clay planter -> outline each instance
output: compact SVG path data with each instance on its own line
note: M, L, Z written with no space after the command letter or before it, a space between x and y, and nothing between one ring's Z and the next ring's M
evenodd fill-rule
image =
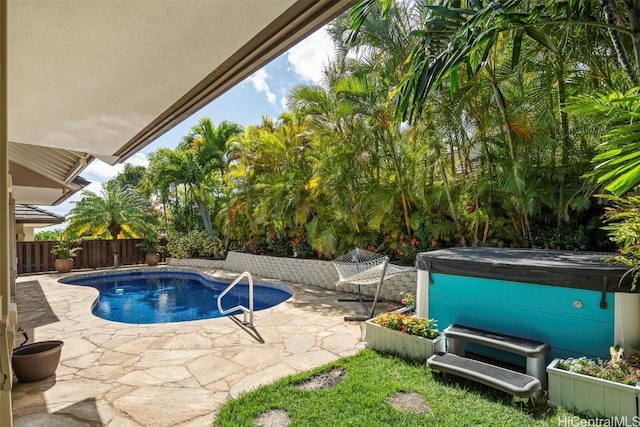
M54 265L55 268L58 273L67 273L71 271L73 267L74 261L73 263L73 258L59 258L55 260Z
M149 253L145 255L145 260L146 264L150 266L155 266L159 264L160 258L159 254L155 253Z
M45 341L36 343L29 344L14 350L12 358L12 364L13 370L20 383L26 383L40 381L54 375L60 359L61 351L63 345L63 341Z

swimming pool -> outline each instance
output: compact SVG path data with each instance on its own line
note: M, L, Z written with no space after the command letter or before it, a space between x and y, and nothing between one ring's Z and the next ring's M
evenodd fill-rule
M134 270L125 272L91 274L64 278L62 283L94 287L99 291L99 296L92 307L92 313L101 318L112 321L134 324L147 324L177 322L222 317L217 308L217 296L231 283L214 279L197 272L174 270L150 271ZM291 297L292 290L283 284L266 286L254 283L254 310L258 311L277 305ZM222 299L222 308L227 309L239 305L248 306L248 284L239 283Z

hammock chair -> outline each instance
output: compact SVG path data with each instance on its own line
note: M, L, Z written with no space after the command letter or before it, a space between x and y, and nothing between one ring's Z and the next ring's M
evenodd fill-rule
M338 299L342 301L360 302L366 314L366 317L344 317L345 321L358 321L367 320L373 317L383 281L388 278L407 271L412 271L412 268L399 266L389 263L389 257L384 255L357 248L334 260L333 264L337 271L339 276L338 285L348 283L357 285L357 298L351 299ZM377 284L374 299L363 299L361 292L361 285L371 285ZM370 312L364 302L373 302Z

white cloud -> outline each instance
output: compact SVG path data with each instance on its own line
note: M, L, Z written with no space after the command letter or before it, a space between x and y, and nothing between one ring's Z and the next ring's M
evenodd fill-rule
M320 83L323 77L323 70L333 56L334 52L334 46L332 40L326 31L325 27L323 27L290 49L287 53L287 60L291 65L294 72L303 79L316 84Z
M123 171L124 167L124 164L130 164L136 166L148 166L148 159L143 153L136 153L124 163L112 166L98 159L93 160L81 173L80 176L89 175L93 175L97 181L104 182L112 178L119 173Z
M246 79L254 88L258 93L264 93L267 98L267 100L271 105L276 106L276 96L271 90L266 80L270 77L264 68L262 68Z
M144 167L148 166L149 162L149 161L146 155L140 152L138 152L128 159L125 163L126 164L130 164L136 166L144 166Z
M78 201L83 198L82 194L82 191L87 191L95 193L100 195L102 192L103 184L98 182L91 182L90 184L83 188L80 192L76 193L73 197L68 200L71 201Z
M81 175L92 175L98 177L98 179L102 179L106 180L114 176L122 169L122 165L118 165L112 166L98 159L94 159L81 173Z

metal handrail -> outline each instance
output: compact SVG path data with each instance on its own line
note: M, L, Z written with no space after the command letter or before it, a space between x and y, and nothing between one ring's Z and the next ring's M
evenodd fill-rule
M244 314L243 324L253 328L253 313L254 309L253 292L253 282L251 274L246 271L239 275L226 289L222 291L218 297L217 302L218 311L223 315L233 312L237 310L242 310ZM245 277L248 279L249 289L249 308L239 305L223 311L221 303L223 297L238 283ZM247 314L249 314L249 320L247 323Z

